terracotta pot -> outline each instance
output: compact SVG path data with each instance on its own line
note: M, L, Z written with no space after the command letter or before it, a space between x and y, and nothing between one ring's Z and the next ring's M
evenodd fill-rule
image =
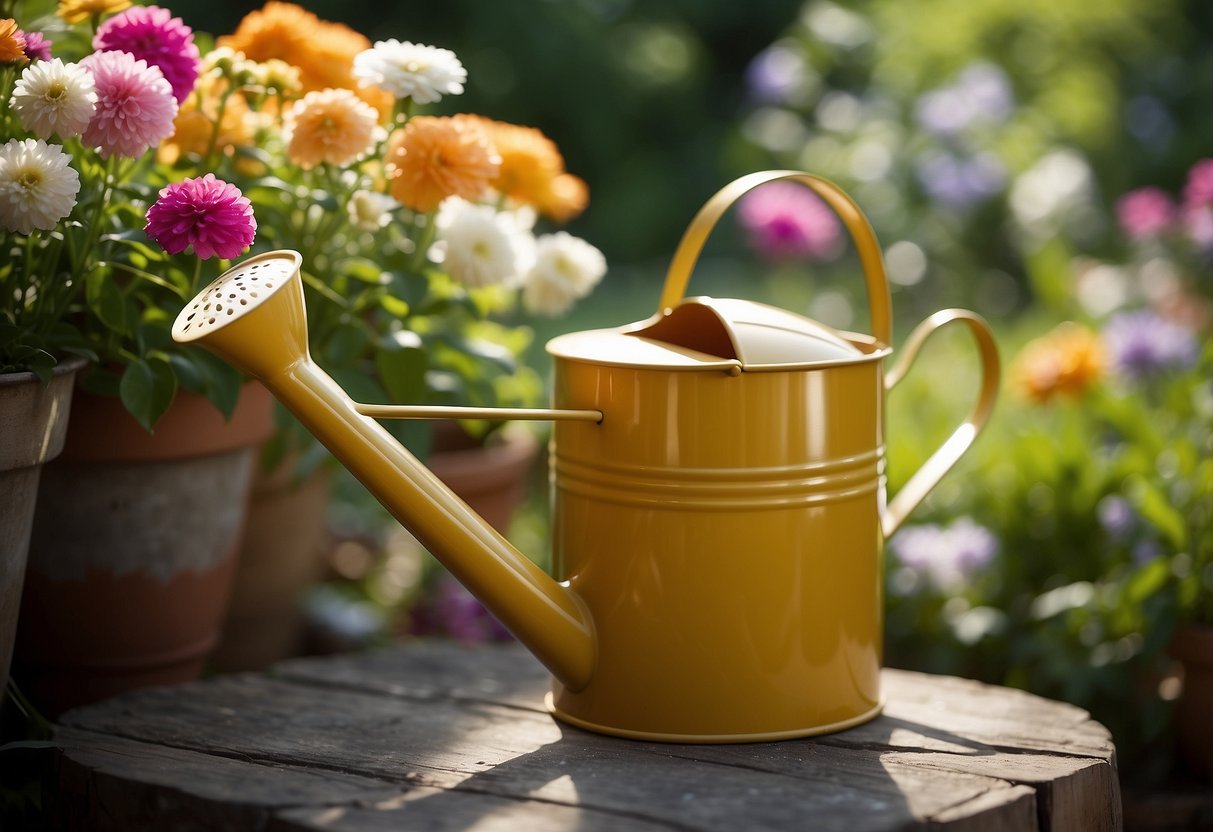
M526 496L528 474L534 464L538 451L538 442L528 430L502 431L483 446L470 439L453 423L440 422L435 425L435 444L425 462L436 475L498 531L506 533L515 512Z
M302 603L306 589L321 579L330 542L327 511L331 494L331 471L323 465L301 480L294 479L292 460L268 472L258 471L253 483L249 513L238 556L231 601L222 629L221 641L209 660L212 668L219 671L257 670L301 652L305 636L305 621Z
M202 397L180 393L151 436L113 399L78 393L63 455L44 470L35 518L13 670L29 698L48 716L136 687L196 680L216 642L229 597L237 547L245 517L256 448L272 431L272 398L260 384L248 384L230 423Z
M32 373L12 373L0 375L0 496L0 595L0 699L7 684L24 578L39 481L43 465L62 452L70 410L75 373L87 363L82 359L73 359L56 365L51 382L45 385Z
M1192 771L1207 780L1213 781L1213 627L1188 625L1179 630L1170 647L1170 654L1184 666L1183 692L1177 703L1175 715L1176 736L1181 756Z

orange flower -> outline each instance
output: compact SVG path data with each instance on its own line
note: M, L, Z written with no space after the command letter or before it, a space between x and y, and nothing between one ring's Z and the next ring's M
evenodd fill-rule
M1028 343L1014 362L1012 379L1022 395L1038 403L1044 403L1058 395L1078 396L1093 386L1104 374L1106 363L1102 345L1096 333L1084 326L1071 322L1064 322L1045 335Z
M294 105L290 113L286 137L288 159L307 170L323 162L339 166L348 164L372 148L378 133L378 115L372 107L359 99L352 91L340 89L310 92Z
M131 7L131 0L60 0L56 14L66 22L70 24L75 24L105 14L117 13Z
M474 120L467 118L416 116L391 137L387 155L387 170L392 196L402 204L417 211L428 212L435 209L448 196L459 196L470 201L476 201L484 195L500 169L500 157L495 153L483 131Z
M197 96L190 96L182 105L174 122L175 133L157 149L158 160L166 164L173 164L183 155L191 154L201 156L206 153L210 144L214 121L217 114L220 86L214 86L203 98L200 106ZM214 144L226 154L238 146L250 146L253 142L252 115L244 98L237 93L227 98L223 116Z
M25 51L25 38L19 33L19 28L15 20L11 19L0 19L0 65L23 64L28 61Z
M485 131L490 141L501 157L501 171L492 184L493 188L510 199L531 205L547 216L558 221L568 220L582 211L588 199L588 192L583 181L566 173L564 160L556 145L538 129L496 121L477 116L461 116L478 123Z
M253 61L262 62L278 59L299 69L304 92L332 88L352 89L383 116L391 112L394 102L390 93L374 88L359 88L352 72L354 56L373 45L367 38L346 25L322 20L313 13L295 4L271 0L261 9L245 16L233 34L219 38L217 43L240 52Z

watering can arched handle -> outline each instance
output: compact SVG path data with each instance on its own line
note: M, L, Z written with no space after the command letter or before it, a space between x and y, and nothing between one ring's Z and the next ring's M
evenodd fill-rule
M857 250L867 286L872 333L876 339L886 345L892 345L891 297L880 247L869 222L856 203L843 190L828 180L805 172L786 170L775 170L749 174L731 182L707 201L690 223L681 240L669 267L658 309L659 314L677 305L684 296L694 267L709 235L718 221L732 204L749 191L766 183L783 180L795 181L813 190L839 217L848 231Z
M886 539L893 534L911 512L938 483L969 447L991 414L999 387L1000 367L996 343L992 331L984 319L975 313L965 309L945 309L931 315L915 328L901 349L901 355L887 375L885 382L886 391L891 391L902 379L913 363L920 349L931 334L946 325L957 322L967 325L977 344L981 366L981 385L977 401L966 418L947 439L908 480L891 500L883 512L881 520L883 534Z

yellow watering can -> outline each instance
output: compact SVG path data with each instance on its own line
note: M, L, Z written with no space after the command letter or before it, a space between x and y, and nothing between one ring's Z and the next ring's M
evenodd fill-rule
M878 243L860 209L836 185L807 173L775 171L744 176L717 193L692 221L672 261L656 316L621 328L567 334L548 343L555 371L554 410L388 406L355 403L309 358L299 254L282 250L248 258L219 277L182 311L173 328L174 339L203 345L263 382L554 674L549 706L558 718L580 727L628 737L685 742L743 742L820 734L860 724L881 710L882 553L885 541L968 447L993 408L999 373L995 343L986 322L970 311L946 310L931 316L912 333L897 364L885 375L891 340L890 296ZM694 264L713 225L735 200L759 184L788 179L812 188L841 217L857 246L866 281L874 337L838 332L775 307L741 300L683 298ZM374 418L555 419L552 453L554 577L550 577L484 522L381 427ZM961 321L975 335L983 370L978 402L967 419L886 506L884 482L884 402L931 331Z

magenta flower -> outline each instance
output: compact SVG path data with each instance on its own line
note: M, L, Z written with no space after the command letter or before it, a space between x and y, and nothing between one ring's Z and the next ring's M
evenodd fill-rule
M1115 208L1119 224L1123 232L1132 239L1137 240L1154 237L1168 229L1175 222L1177 210L1169 195L1158 187L1145 187L1133 191L1121 197L1117 202Z
M241 254L254 241L257 225L250 202L235 186L208 174L200 178L189 179L167 186L159 192L159 198L148 210L145 232L169 254L177 254L192 246L196 256L205 260L216 255L223 259L231 259Z
M802 185L789 182L773 182L756 188L742 198L738 211L739 222L748 234L752 246L764 256L774 259L805 257L826 258L836 251L840 235L840 224L837 218L816 195Z
M172 87L174 97L179 105L191 93L199 75L200 53L194 41L192 30L178 18L173 18L168 10L155 6L135 6L108 19L99 26L93 40L93 47L97 52L112 51L126 52L159 68Z
M1208 205L1213 202L1213 159L1203 159L1192 166L1189 171L1184 191L1184 201L1185 207L1191 208Z
M25 40L24 52L27 58L31 61L37 60L48 61L52 58L52 43L39 32L22 32L17 33L23 35Z
M148 149L173 135L178 106L170 85L158 68L125 52L96 52L85 57L78 63L93 74L97 96L96 110L81 138L86 146L99 147L102 157L117 155L134 158L141 155Z

